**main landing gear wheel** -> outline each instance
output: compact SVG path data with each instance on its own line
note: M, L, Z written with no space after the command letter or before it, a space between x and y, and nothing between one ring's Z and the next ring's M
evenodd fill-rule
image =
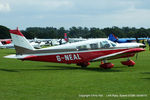
M127 66L132 67L136 64L135 63L133 60L126 60L128 61L123 61L121 62L122 64Z
M89 65L91 64L89 62L85 62L83 63L78 63L77 65L82 67L80 68L85 68Z
M110 63L103 63L105 64L101 64L100 67L101 68L106 69L110 69L114 67L114 64Z

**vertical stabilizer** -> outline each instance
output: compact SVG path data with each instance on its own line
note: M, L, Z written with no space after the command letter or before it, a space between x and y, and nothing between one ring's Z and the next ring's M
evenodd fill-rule
M67 33L64 33L64 38L67 43L68 41Z
M114 42L117 42L118 39L117 38L114 34L110 34L108 38L110 40Z
M27 52L31 50L35 50L34 49L30 43L29 42L24 36L18 29L18 28L15 30L11 30L9 31L13 42L16 50L16 54L25 54L23 53Z

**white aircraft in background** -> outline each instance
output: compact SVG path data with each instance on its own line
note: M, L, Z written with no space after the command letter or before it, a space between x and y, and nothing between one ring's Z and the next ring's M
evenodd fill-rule
M117 44L107 39L92 39L84 41L79 42L71 43L55 46L50 47L46 48L38 49L34 49L33 47L20 31L18 29L16 30L10 30L11 35L16 51L16 55L9 55L4 57L9 58L15 58L21 60L41 61L48 62L62 63L71 64L73 63L78 65L82 67L87 67L90 63L88 62L99 61L103 61L103 63L101 63L100 67L106 69L112 68L114 65L114 64L106 62L108 60L113 59L124 58L128 58L127 61L122 61L121 63L124 65L130 66L134 66L135 64L135 62L134 61L129 59L129 57L133 57L136 53L140 52L145 51L143 47L145 47L146 46L140 43L127 43Z
M29 42L33 47L37 49L42 48L40 47L45 45L45 42L41 42L37 43L33 41L31 42ZM13 42L9 43L10 44L5 44L5 45L0 42L0 48L4 48L3 49L5 48L14 49L14 45Z
M12 43L7 44L3 45L0 41L0 48L14 48L14 44Z

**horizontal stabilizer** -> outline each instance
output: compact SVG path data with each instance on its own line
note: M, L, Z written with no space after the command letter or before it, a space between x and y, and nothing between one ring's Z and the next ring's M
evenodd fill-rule
M23 55L19 55L11 54L13 55L4 56L4 58L9 58L18 59L22 59L28 56L29 55L25 55L21 56Z

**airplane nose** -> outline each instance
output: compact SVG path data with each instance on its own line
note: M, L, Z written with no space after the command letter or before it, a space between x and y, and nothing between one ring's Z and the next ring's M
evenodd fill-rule
M146 48L146 45L144 44L140 44L139 47L142 48Z

